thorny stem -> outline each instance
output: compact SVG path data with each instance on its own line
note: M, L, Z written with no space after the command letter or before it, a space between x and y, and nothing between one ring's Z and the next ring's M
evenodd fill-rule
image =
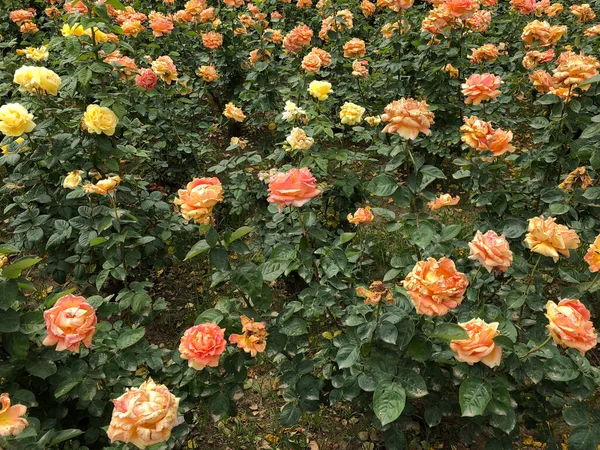
M544 342L533 349L529 351L522 356L521 355L520 359L524 359L534 353L538 351L548 344L552 339L552 338L550 335Z
M313 264L314 270L314 275L317 281L319 281L319 277L318 268L315 261L314 257L314 253L310 239L301 213L299 208L297 208L298 216L304 236L307 242L307 246L310 253Z
M541 260L542 255L539 255L539 256L534 266L526 286L525 292L524 292L523 296L527 296L529 289L534 278L535 273L538 266ZM521 307L517 324L517 326L521 326L520 325L524 311L525 306L525 302Z

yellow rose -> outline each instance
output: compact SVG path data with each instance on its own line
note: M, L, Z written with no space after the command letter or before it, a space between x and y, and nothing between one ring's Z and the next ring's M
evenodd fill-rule
M109 176L108 178L98 181L96 185L89 183L84 186L83 187L84 192L88 194L94 194L105 195L117 188L121 181L120 176Z
M24 142L24 139L20 137L15 140L15 143L19 146L18 151L23 151L28 149L26 148L28 147L20 145ZM10 154L9 148L9 144L5 144L7 145L2 146L2 152L5 156L6 155Z
M61 78L53 71L44 67L23 66L15 72L13 80L14 83L19 84L21 92L38 93L38 92L49 93L56 96L61 83Z
M84 34L88 36L92 39L92 29L95 40L95 44L108 42L108 37L106 33L102 32L99 28L95 27L85 29Z
M25 55L26 59L31 59L35 61L47 60L49 55L47 46L42 46L37 48L33 47L28 47L24 49L19 49L15 52L20 55Z
M332 91L332 87L331 83L324 81L320 81L316 80L311 82L308 88L308 92L314 97L320 101L327 100L328 96Z
M365 112L365 108L350 102L345 102L340 111L340 115L341 123L349 125L356 125L362 121L362 117Z
M80 170L77 170L70 172L65 179L63 183L63 188L72 190L76 188L81 184L82 180L81 173L83 172Z
M34 129L36 124L33 121L34 116L30 113L21 105L17 103L10 103L0 107L0 131L7 136L19 136L26 132L30 132Z
M100 134L104 133L108 136L112 136L118 123L118 117L108 108L92 104L93 105L88 105L83 117L83 127L90 133Z
M84 33L84 28L78 23L74 23L72 27L68 25L70 24L66 23L62 26L61 33L64 37L75 36L82 36Z

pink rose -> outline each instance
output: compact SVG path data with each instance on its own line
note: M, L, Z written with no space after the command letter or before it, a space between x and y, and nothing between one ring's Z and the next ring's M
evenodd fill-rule
M315 197L319 195L322 191L316 188L316 180L308 168L298 169L294 168L285 173L278 173L271 178L269 185L269 193L268 202L277 203L280 211L289 205L300 207Z
M206 367L218 367L220 356L225 349L227 344L224 335L225 329L221 329L216 323L206 323L194 326L186 330L180 341L179 350L182 358L188 360L188 366L200 371Z
M492 229L483 234L478 230L473 241L469 243L470 253L469 259L478 261L490 272L495 269L505 272L510 266L513 260L513 256L508 243L503 234L499 236Z
M156 85L158 81L158 77L153 70L147 68L143 68L138 70L138 74L135 78L136 85L141 88L147 90L152 90Z
M43 340L43 345L48 346L52 346L56 344L56 351L68 350L79 354L80 343L90 349L97 319L95 311L87 302L84 297L69 294L60 298L52 308L44 312L44 317L48 336Z
M465 103L468 104L479 105L482 101L491 100L496 101L497 96L501 94L501 91L497 89L502 83L501 77L488 73L482 74L474 74L469 77L464 84L461 85L462 89L462 93L466 96Z

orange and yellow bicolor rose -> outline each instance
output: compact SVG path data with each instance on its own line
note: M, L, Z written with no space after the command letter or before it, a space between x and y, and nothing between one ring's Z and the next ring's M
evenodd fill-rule
M575 349L579 351L582 355L587 351L595 347L597 343L597 336L593 324L590 320L590 311L579 300L571 299L563 299L557 304L552 301L548 301L546 305L546 316L549 321L547 327L556 344Z
M299 169L293 168L285 173L278 173L271 177L269 185L269 196L266 201L277 204L279 210L282 211L287 206L301 207L322 192L316 186L316 180L308 168Z
M538 253L545 256L552 257L555 263L559 260L559 254L567 257L571 256L569 251L579 248L580 240L576 232L563 225L556 223L556 219L551 217L545 219L544 216L529 218L528 232L524 241L532 252Z
M484 234L479 231L477 231L474 239L468 244L470 249L469 259L478 261L489 272L495 269L504 272L509 268L513 261L513 255L510 249L509 244L504 235L499 235L491 229Z
M454 353L457 360L471 365L480 362L492 368L500 365L502 354L502 348L496 345L493 339L501 333L497 330L499 323L495 322L489 324L478 317L467 322L457 324L467 331L468 338L460 340L451 340L450 347Z
M182 358L188 360L188 366L200 371L206 367L218 367L220 357L226 347L227 343L224 337L225 329L220 328L216 323L204 323L192 327L186 330L180 341L179 350Z
M28 425L28 421L23 417L26 413L27 407L21 404L11 405L10 397L8 393L2 393L0 396L0 437L16 436L23 432L23 431Z
M195 178L187 184L186 188L178 190L178 196L173 202L179 206L183 217L187 220L191 220L199 224L209 224L212 220L212 210L214 206L223 201L223 189L220 180L214 176L210 178Z
M600 271L600 234L595 239L595 240L590 246L584 257L584 259L589 266L589 270L593 273Z
M79 353L81 343L87 348L91 348L92 338L95 332L95 326L97 321L96 314L94 310L84 297L69 294L60 298L53 307L44 312L47 335L42 344L46 346L56 346L57 351L68 350L75 353Z
M374 220L374 216L369 205L364 208L358 208L354 214L347 214L347 220L351 223L357 225L363 223L369 223Z

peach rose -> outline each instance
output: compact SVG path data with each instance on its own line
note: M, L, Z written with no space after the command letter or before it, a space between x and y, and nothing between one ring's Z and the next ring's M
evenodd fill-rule
M426 101L420 101L410 98L402 98L387 105L384 110L385 112L381 117L382 121L391 123L386 124L383 130L384 133L397 133L405 139L415 139L420 132L427 136L431 135L430 127L434 123L434 114L428 108L429 106Z
M244 121L246 117L243 112L241 108L237 107L231 102L228 102L222 114L226 117L237 122L242 122Z
M577 17L579 23L589 22L593 21L596 17L595 13L589 4L584 4L580 5L573 5L570 7L570 11L573 15Z
M488 137L487 144L487 150L491 151L496 157L503 155L507 152L511 152L511 153L515 151L515 147L510 144L514 135L511 131L507 131L500 129L496 129L492 135Z
M363 223L369 223L374 220L374 216L369 206L363 208L358 208L354 214L347 214L347 220L351 223L357 225Z
M0 396L0 437L16 436L22 433L25 428L29 425L28 421L22 417L26 414L27 408L26 406L19 404L11 406L11 401L8 393L2 393Z
M600 234L595 239L595 240L590 246L584 257L584 259L589 266L590 272L594 273L600 271Z
M200 13L200 16L201 22L205 23L212 22L216 17L215 13L215 9L214 7L210 7Z
M346 42L343 48L344 52L344 57L349 58L358 58L363 57L366 53L366 48L365 43L362 39L354 38L347 42Z
M395 300L389 288L381 281L375 281L370 284L369 289L367 289L361 286L356 288L356 296L364 298L364 304L373 306L377 306L381 300L388 304L394 304Z
M140 33L147 28L139 21L129 20L122 23L121 26L124 36L130 36L137 37L139 33Z
M11 11L9 15L10 20L19 26L23 24L31 21L36 16L36 12L34 8L30 8L26 10L22 9Z
M106 195L112 191L117 188L121 181L120 176L110 176L105 179L98 181L96 185L89 183L83 186L83 191L88 194L92 194Z
M449 194L443 194L437 197L436 197L435 201L430 201L427 205L431 210L435 211L447 206L453 206L457 204L460 200L460 196L453 197Z
M501 347L497 346L493 339L501 333L497 330L499 323L497 322L487 323L481 319L476 318L466 322L457 324L467 331L468 338L460 340L451 340L450 347L458 361L473 365L478 362L480 362L491 368L495 367L500 365L502 353Z
M353 76L366 78L369 76L369 72L367 67L368 65L368 61L364 60L358 60L358 59L353 61L352 66L352 74Z
M158 58L150 64L152 69L160 79L170 85L172 81L177 81L178 77L177 69L173 61L170 57L165 55Z
M256 357L257 353L261 353L265 351L266 347L266 341L268 334L266 331L266 326L264 322L256 322L242 314L241 318L242 330L242 335L234 334L230 335L229 340L230 344L235 344L247 353L250 353L252 357Z
M313 53L309 53L303 58L301 66L307 73L314 74L320 71L321 65L321 60L319 56Z
M222 34L212 31L201 34L203 45L208 49L216 49L222 46L223 42L223 38Z
M590 311L579 300L573 299L563 299L557 305L552 301L548 301L546 305L546 316L549 321L547 327L555 343L560 345L578 350L582 355L587 351L595 347L597 343L597 335L595 332L593 324L590 320Z
M532 83L534 87L539 93L543 94L547 93L551 91L554 85L550 74L544 70L537 70L528 77Z
M225 349L227 344L224 335L225 329L220 328L216 323L206 323L194 326L186 330L180 341L179 350L182 358L188 360L188 366L200 371L206 367L218 367L220 356Z
M197 70L196 74L204 80L205 82L210 83L218 80L219 79L219 75L213 65L209 65L207 66L202 66Z
M551 5L544 9L544 13L549 17L554 17L562 13L564 9L564 6L560 3L555 3Z
M567 33L567 26L552 26L546 21L542 21L534 20L526 25L524 28L521 36L523 41L528 45L532 45L533 41L538 41L541 46L554 46L562 36Z
M461 140L471 148L482 151L488 149L488 139L494 132L493 128L490 122L484 121L475 116L468 117L463 117L464 125L460 127L461 134L462 132Z
M544 52L540 52L536 50L527 52L522 62L523 67L528 70L532 70L536 68L538 64L552 61L554 59L555 55L554 49L549 49Z
M491 11L487 10L479 10L471 17L466 20L467 26L473 31L479 33L484 33L488 28L491 23L492 16Z
M138 73L135 78L136 85L141 88L147 90L152 90L156 85L158 81L158 77L152 69L143 68L138 70Z
M195 178L187 184L186 189L179 189L178 196L173 202L180 207L181 213L186 220L191 220L200 224L207 224L211 222L212 210L214 206L223 201L223 191L222 186L218 178L214 177L210 178Z
M113 401L114 407L107 433L111 443L118 441L132 444L141 450L149 446L166 441L170 438L172 428L179 424L178 409L180 399L174 396L165 385L157 384L150 378L138 388L130 388L122 395Z
M499 54L498 48L493 44L485 44L478 48L472 48L472 54L468 58L472 64L481 64L486 61L491 62L495 61L498 58Z
M276 203L280 212L288 205L298 207L302 206L313 198L319 195L322 191L316 188L316 180L308 168L299 169L293 168L285 173L278 173L270 179L269 188L269 196L266 201Z
M46 346L52 346L56 344L56 351L68 350L75 353L79 353L81 342L86 348L91 348L92 338L94 334L97 320L95 311L87 302L84 297L69 294L60 298L53 307L43 313L46 325L47 335L42 344Z
M313 32L311 28L306 25L299 25L293 29L287 34L283 40L283 46L287 51L295 53L301 50L305 46L309 45L311 40L313 36Z
M32 34L39 32L39 27L38 29L37 25L32 22L24 22L20 27L19 31L23 34L29 33Z
M402 283L418 313L430 316L442 316L461 304L467 287L469 283L465 274L457 271L454 262L445 256L438 261L429 257L427 261L419 261Z
M317 47L313 47L310 53L313 54L317 55L319 58L321 63L321 67L326 67L330 65L332 61L332 59L330 53L324 50Z
M369 17L374 14L374 13L376 9L376 5L368 0L362 0L360 7L362 12L365 17Z
M598 74L598 70L600 64L596 58L592 56L587 56L582 53L580 55L570 52L563 52L557 61L559 63L553 72L552 78L554 86L564 88L575 88L580 84ZM580 89L585 90L589 89L590 84Z
M536 0L511 0L510 4L511 4L513 9L519 12L519 13L527 15L533 13L536 9Z
M466 19L472 16L479 8L479 0L446 0L444 3L450 12L453 16L462 19Z
M468 244L470 249L469 259L478 261L490 272L495 269L504 272L509 268L513 260L513 255L508 243L504 235L499 235L491 229L484 234L477 230L474 240Z
M468 104L478 105L483 101L492 100L496 101L497 96L501 94L501 90L496 89L503 83L499 76L488 73L482 74L473 74L467 79L465 83L461 85L462 89L462 93L466 96L465 103Z
M584 36L589 38L590 37L594 37L600 35L600 23L599 25L595 25L586 29L584 32Z
M559 260L559 254L567 257L571 256L569 250L573 250L578 248L580 244L580 240L575 231L571 230L564 225L556 224L556 219L551 217L544 219L544 216L529 219L528 233L524 241L532 252L538 253L545 256L552 257L555 263Z
M150 20L149 24L153 32L154 37L162 37L160 36L171 34L174 28L173 22L170 19L159 13L150 14Z

